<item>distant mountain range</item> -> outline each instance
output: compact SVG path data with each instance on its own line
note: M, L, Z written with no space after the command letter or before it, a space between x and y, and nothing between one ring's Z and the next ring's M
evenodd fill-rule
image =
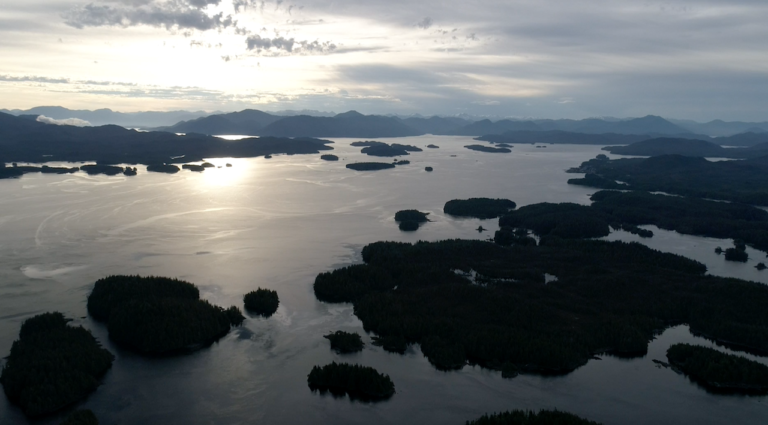
M698 135L690 133L685 134L667 135L662 133L628 134L605 133L601 134L580 133L567 131L553 130L549 131L508 131L502 134L489 134L475 139L492 143L517 144L542 143L563 144L610 145L627 145L652 139L663 140L690 140L701 141L714 146L723 146L750 147L768 143L768 132L760 133L744 133L726 137L717 137L713 138L703 135ZM685 146L694 146L693 143Z
M0 169L5 163L22 162L40 163L54 161L78 162L83 161L96 161L101 164L146 164L183 163L199 161L205 158L226 157L252 157L271 154L309 154L331 149L330 141L308 138L263 137L229 141L207 135L193 134L182 136L166 132L146 132L133 130L114 125L92 127L46 124L36 120L37 116L15 116L0 112Z
M548 131L510 131L503 134L491 134L476 138L478 140L494 143L519 144L533 144L537 143L554 144L572 144L595 145L625 145L649 139L654 136L648 134L636 135L629 135L612 133L600 134L593 134L579 133L557 130L552 130Z
M668 120L677 125L685 128L694 133L705 134L714 137L728 136L743 133L768 133L768 122L725 122L721 120L715 120L705 123L700 123L689 120Z
M661 117L650 115L645 117L624 120L602 119L566 120L533 120L523 121L507 119L493 121L486 119L473 122L459 117L414 117L402 118L393 116L365 115L352 111L329 117L302 115L283 117L256 110L247 110L236 113L213 115L157 129L176 133L233 134L291 137L336 137L371 138L416 136L425 134L475 136L486 136L521 132L523 136L543 142L552 137L563 136L563 132L586 135L612 134L617 135L641 135L647 138L666 136L694 139L711 140L710 135L692 132L689 127L673 123ZM742 141L732 140L733 145L746 146L763 142L762 134L768 135L768 131L762 131L757 122L748 127L758 136L744 135ZM639 140L627 137L625 141L599 141L608 137L600 138L580 136L582 141L577 143L602 144L606 143L627 144ZM548 133L536 138L534 132ZM566 143L576 143L577 137L571 137L572 141ZM737 129L746 125L731 127Z
M151 129L179 133L196 133L212 135L235 134L242 135L292 137L300 136L315 137L342 137L365 138L414 136L426 134L476 136L496 135L511 132L546 132L557 131L584 134L601 134L667 136L708 140L715 136L731 136L742 133L752 133L737 144L745 146L756 143L748 138L762 138L762 134L768 134L768 122L726 122L719 120L703 123L685 120L669 120L653 115L629 119L605 118L592 118L580 120L564 119L499 120L477 119L468 116L456 117L441 117L364 115L354 111L338 114L315 111L290 111L268 112L251 109L228 113L213 113L180 111L123 113L104 109L93 111L73 110L55 107L38 107L27 110L1 111L15 115L42 115L59 120L74 118L82 119L94 125L115 124L130 128Z
M161 130L179 133L226 134L235 134L292 137L342 137L365 138L417 136L426 134L476 136L503 134L511 132L546 132L557 131L584 134L648 135L662 135L692 138L710 139L705 135L697 135L656 115L626 120L605 120L601 119L516 121L507 119L498 121L484 120L473 122L460 118L432 117L428 118L418 117L400 118L391 116L365 115L352 111L329 117L320 117L305 115L282 117L255 110L246 110L237 113L221 114L178 123L172 126L157 128ZM593 140L592 144L602 144Z
M677 155L718 158L744 159L765 156L768 152L768 141L754 146L743 148L725 148L714 143L702 140L671 138L657 138L633 143L627 146L609 146L602 149L614 154L623 155L646 156Z
M58 120L75 118L87 121L93 126L108 125L117 125L128 128L140 128L164 126L184 120L189 120L209 115L210 113L202 111L191 112L187 111L153 112L154 111L126 113L113 111L109 109L87 110L73 110L57 106L43 106L24 110L0 110L0 112L17 116L22 115L41 115Z

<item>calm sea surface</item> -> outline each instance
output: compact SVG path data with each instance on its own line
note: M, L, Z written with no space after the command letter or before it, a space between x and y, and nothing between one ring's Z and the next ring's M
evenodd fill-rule
M685 325L668 330L651 343L647 357L627 360L604 356L563 377L520 376L509 381L498 373L473 367L450 373L436 371L414 346L404 356L389 353L368 343L360 354L336 356L322 335L339 329L364 333L349 304L324 304L315 299L311 286L317 273L358 262L363 245L380 240L408 241L490 237L497 228L497 220L454 219L442 214L442 205L450 199L474 197L507 197L522 205L540 202L574 202L588 204L594 189L567 185L566 169L603 152L596 146L549 145L545 148L517 144L510 154L489 154L463 149L471 138L425 136L384 141L418 145L425 150L406 157L412 164L375 172L354 172L343 167L347 162L392 160L364 156L347 139L335 139L334 153L342 159L338 162L321 161L318 154L247 159L212 159L215 165L234 165L195 173L184 170L174 175L147 173L142 166L137 177L34 174L11 180L0 180L0 356L6 356L24 318L47 311L60 311L92 331L117 358L101 387L79 406L92 409L103 424L461 424L484 413L513 409L559 408L608 425L768 423L768 398L712 395L671 370L657 367L651 359L665 359L666 347L677 342L711 343L691 335ZM242 305L242 294L261 286L279 292L280 310L270 319L251 318L213 346L193 354L167 359L144 359L111 345L105 326L86 317L86 299L95 280L111 274L161 275L181 278L199 285L203 297L220 306ZM312 367L337 360L370 365L392 377L398 393L388 402L368 404L311 393L305 379ZM638 240L656 249L685 255L705 263L712 273L768 283L768 271L759 273L753 268L766 254L749 249L750 263L727 263L713 252L716 246L729 247L730 241L684 236L654 228L655 236L647 241L619 231L606 239ZM393 219L396 210L412 208L430 212L431 221L413 233L401 233ZM19 410L0 395L0 424L29 423ZM38 423L59 423L59 416ZM481 224L489 231L479 234L475 229ZM430 142L440 149L425 149Z

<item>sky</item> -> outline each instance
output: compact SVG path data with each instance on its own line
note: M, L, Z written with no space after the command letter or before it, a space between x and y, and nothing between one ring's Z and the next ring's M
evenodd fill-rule
M631 117L653 114L677 119L767 121L768 109L768 0L681 0L675 1L603 0L353 0L1 0L0 15L0 108L21 109L44 105L59 105L75 109L109 108L121 111L168 110L234 111L249 108L266 110L307 109L341 112L354 109L364 113L475 115L548 118Z

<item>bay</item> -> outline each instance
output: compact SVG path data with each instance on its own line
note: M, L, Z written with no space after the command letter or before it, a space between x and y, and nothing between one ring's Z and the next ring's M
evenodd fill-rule
M462 147L476 142L467 137L425 136L381 141L417 145L425 150L403 157L412 163L376 172L356 172L343 167L349 162L392 160L366 156L349 144L356 139L333 139L338 162L321 161L319 154L242 159L209 159L217 166L200 173L185 171L171 175L147 172L140 166L136 177L28 174L20 179L0 180L0 354L8 352L23 319L47 311L60 311L92 331L117 358L103 385L80 405L93 410L104 424L238 424L253 423L302 424L308 422L326 424L463 423L484 413L518 408L566 410L606 424L764 423L768 416L765 397L713 396L673 371L657 367L651 359L663 360L666 347L676 342L710 343L691 335L685 326L669 329L651 344L647 357L629 360L606 356L562 377L521 376L511 380L502 379L499 373L472 367L448 373L435 370L414 346L402 357L372 346L366 334L364 352L348 356L335 355L322 335L339 329L365 334L350 305L320 304L313 295L312 284L317 273L359 261L363 245L380 240L408 241L492 237L498 221L453 218L441 212L447 200L474 197L509 198L520 206L540 202L573 202L588 204L593 189L565 184L573 175L563 172L602 152L598 146L554 145L516 145L509 154L479 153ZM200 286L202 297L222 306L242 305L242 294L261 286L276 290L281 298L277 314L268 319L253 317L213 346L189 355L166 359L145 359L111 345L104 326L87 317L85 301L96 279L113 274L163 275L185 279ZM398 393L388 402L368 404L311 393L305 379L312 367L335 360L366 364L392 376ZM738 277L768 283L768 275L756 272L753 264L727 264L712 248L731 243L655 230L655 238L639 241L660 250L682 254L706 263L713 274ZM393 218L396 211L413 208L428 212L431 221L415 232L400 232ZM0 423L28 423L19 410L0 396ZM630 240L634 236L618 232L608 238ZM38 423L59 423L55 416ZM481 225L489 231L479 233L474 229ZM750 251L751 258L766 254Z

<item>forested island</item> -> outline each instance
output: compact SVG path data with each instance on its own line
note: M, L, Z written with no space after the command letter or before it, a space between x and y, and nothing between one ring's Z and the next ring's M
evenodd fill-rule
M746 251L746 245L743 241L739 240L734 240L734 246L725 250L724 253L725 259L728 261L740 262L745 263L748 261L748 254Z
M180 171L180 169L178 166L170 164L151 164L147 166L147 171L152 172L165 173L170 174L174 174Z
M602 425L599 423L584 419L572 414L555 410L542 410L538 412L519 410L515 410L487 415L471 421L467 421L465 425Z
M507 237L508 230L519 228L531 230L538 236L550 235L565 238L593 238L607 236L610 232L610 228L621 229L647 237L653 236L652 232L636 227L642 225L654 225L662 229L675 231L685 234L741 241L725 254L731 256L746 255L745 243L764 251L768 251L768 211L748 205L641 192L600 191L590 196L593 204L589 206L566 203L555 204L551 203L532 204L510 212L500 218L501 238Z
M415 146L393 143L395 144L388 144L383 142L371 141L363 141L359 142L355 142L351 143L351 146L360 147L365 147L360 151L363 153L371 156L390 157L409 155L409 152L420 152L423 150Z
M388 399L395 393L395 387L389 376L379 373L375 368L334 362L322 367L314 366L308 377L308 385L314 391L329 392L338 396L348 394L351 399L358 399L366 401L376 401Z
M162 355L190 351L212 343L229 332L231 327L241 325L245 318L235 305L227 309L212 305L207 301L199 299L199 289L189 282L163 277L147 277L116 275L101 279L96 282L87 302L88 313L95 319L107 323L110 339L123 346L141 354L150 355Z
M277 311L279 304L279 298L276 291L268 289L259 288L256 290L248 293L243 297L245 308L247 311L267 317L269 317Z
M57 411L79 401L97 389L101 379L111 367L114 356L100 345L89 331L80 326L74 327L67 324L68 320L59 312L41 314L25 320L21 327L18 340L13 343L10 354L0 377L6 395L11 402L20 406L23 412L30 417L37 417Z
M586 173L586 177L567 180L569 184L581 185L604 189L635 190L666 193L701 198L723 200L753 205L768 206L768 155L746 160L711 162L703 158L677 155L664 155L645 159L639 158L609 160L605 158L596 158L582 163L580 167L569 170L569 172Z
M324 337L330 341L331 345L331 349L340 354L344 354L358 352L362 350L364 346L362 339L358 333L350 333L342 331L337 331L324 336Z
M667 351L666 355L669 363L706 388L714 391L723 392L768 393L768 367L758 362L750 360L742 356L723 353L715 349L687 344L674 344Z
M421 224L429 221L427 217L430 213L421 212L417 210L409 209L411 210L404 210L398 211L395 215L395 221L399 223L400 230L407 231L414 231L418 229Z
M367 162L362 162L356 163L347 164L345 168L351 169L357 171L373 171L387 169L395 168L395 165L391 163Z
M416 243L379 242L367 245L362 252L365 263L318 274L314 284L315 297L324 302L351 302L366 331L376 333L380 339L400 338L410 344L419 343L424 354L437 369L458 369L467 363L504 371L507 376L523 373L567 373L586 363L595 353L613 353L625 356L644 355L649 340L669 326L688 322L692 332L732 345L768 353L768 341L763 337L768 331L768 287L762 284L705 275L706 267L698 262L676 255L658 252L638 243L572 240L546 236L538 243L506 247L483 241L454 240ZM471 271L477 272L473 280L463 277ZM557 280L547 282L545 274L557 276Z
M186 169L195 172L203 172L206 168L201 165L191 164L183 164L181 169Z
M338 161L339 159L339 157L335 155L331 154L325 154L320 156L321 159L327 161Z
M510 153L511 149L504 147L494 147L482 145L466 145L465 148L476 151L491 153Z
M470 198L465 200L452 200L447 202L444 206L444 213L460 217L470 217L482 219L489 219L498 217L505 214L509 211L515 209L516 205L513 201L506 199L476 198Z
M52 167L45 165L40 167L34 166L19 166L14 163L12 167L6 167L4 162L0 162L0 179L7 178L18 178L25 174L30 173L61 174L71 174L79 171L79 167Z
M112 176L120 174L127 176L135 176L137 173L137 169L134 167L125 167L105 165L95 164L80 166L80 170L85 171L87 174L92 175L104 174L105 175Z

